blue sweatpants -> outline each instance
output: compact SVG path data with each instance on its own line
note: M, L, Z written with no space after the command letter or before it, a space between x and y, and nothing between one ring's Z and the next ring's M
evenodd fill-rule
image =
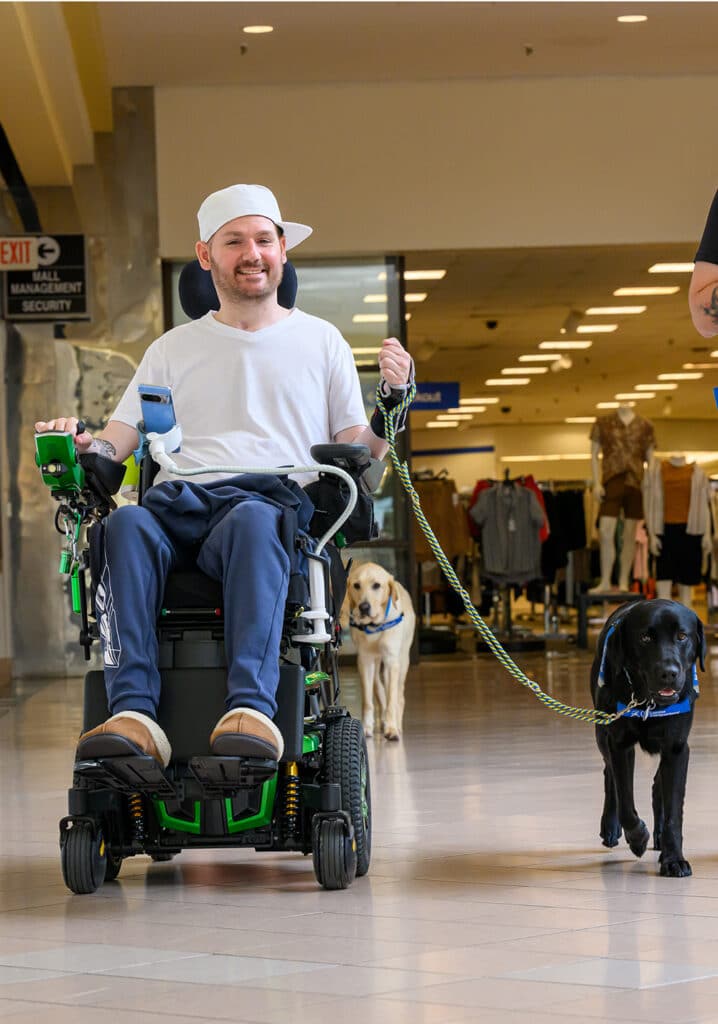
M134 710L156 717L161 687L156 629L168 573L196 557L197 568L223 584L228 686L226 708L250 707L274 718L279 677L279 648L289 581L290 559L279 533L283 504L266 495L254 495L230 485L209 490L194 484L167 482L149 490L143 507L127 506L117 509L105 520L103 557L95 602L104 655L104 671L110 711ZM300 525L305 526L307 507L300 498L301 511Z

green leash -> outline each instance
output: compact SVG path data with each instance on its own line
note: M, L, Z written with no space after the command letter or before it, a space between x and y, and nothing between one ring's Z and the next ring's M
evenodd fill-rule
M386 437L393 465L412 502L414 513L436 559L448 581L460 597L473 625L499 662L513 677L530 690L541 703L558 714L580 721L600 725L609 725L638 705L633 699L622 712L610 713L594 709L578 708L564 703L544 692L538 683L527 676L507 653L478 613L468 593L463 587L451 564L445 555L422 510L418 493L413 486L407 463L400 461L395 448L395 418L412 401L417 389L413 383L400 404L387 413L380 391L377 387L377 405L384 415Z

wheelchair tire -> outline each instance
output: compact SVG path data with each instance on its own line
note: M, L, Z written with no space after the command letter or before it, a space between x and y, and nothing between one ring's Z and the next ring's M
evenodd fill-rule
M313 863L316 879L326 890L339 890L346 889L354 879L356 872L356 856L350 847L351 843L346 834L345 822L340 818L324 818L313 831Z
M61 850L61 863L64 881L68 888L76 894L93 894L105 880L107 868L107 855L102 831L98 828L94 837L92 828L87 823L78 823L68 829Z
M350 815L355 832L357 867L356 873L359 878L368 872L371 858L371 790L366 741L361 723L356 719L347 716L328 720L325 736L324 775L326 781L339 784L341 791L341 807Z

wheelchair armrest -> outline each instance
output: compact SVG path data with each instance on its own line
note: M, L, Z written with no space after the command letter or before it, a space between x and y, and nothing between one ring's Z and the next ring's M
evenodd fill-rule
M371 494L377 489L383 477L386 467L382 460L371 458L369 446L362 444L323 443L311 446L310 455L320 463L336 466L348 472L361 486L364 493Z
M310 455L320 463L333 465L346 470L353 476L363 471L370 462L370 451L367 445L361 444L322 443L313 445L310 449Z
M111 496L119 490L125 475L126 466L96 452L79 454L78 460L84 469L86 478L86 485L102 502L114 507Z

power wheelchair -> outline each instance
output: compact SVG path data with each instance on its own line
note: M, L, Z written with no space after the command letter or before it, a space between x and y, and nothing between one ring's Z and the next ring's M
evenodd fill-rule
M74 894L94 893L102 883L116 878L125 858L145 853L155 861L168 861L184 849L252 847L256 850L311 852L316 880L326 889L343 889L369 870L371 851L371 790L367 750L361 723L339 704L338 649L342 640L338 618L348 576L336 545L372 538L374 529L370 492L378 482L379 470L365 446L324 444L312 447L311 456L323 467L312 495L316 510L309 532L327 542L320 557L310 554L310 585L301 577L291 589L285 611L275 723L283 735L285 749L280 762L258 757L212 756L208 736L225 709L226 688L221 585L197 571L170 573L158 627L162 684L158 720L172 744L172 760L164 771L152 757L105 745L101 756L83 757L74 764L67 814L60 822L61 864L65 883ZM54 524L66 537L59 570L69 575L73 610L81 619L80 639L87 661L99 631L93 615L92 554L94 533L113 509L125 468L96 454L77 455L70 435L36 435L36 461L58 505ZM84 684L83 733L109 718L102 670L87 672ZM142 461L139 503L158 466L149 455ZM339 532L333 532L337 509L356 496L359 501ZM359 483L358 494L350 495L346 474ZM344 471L344 480L334 484L331 469Z

